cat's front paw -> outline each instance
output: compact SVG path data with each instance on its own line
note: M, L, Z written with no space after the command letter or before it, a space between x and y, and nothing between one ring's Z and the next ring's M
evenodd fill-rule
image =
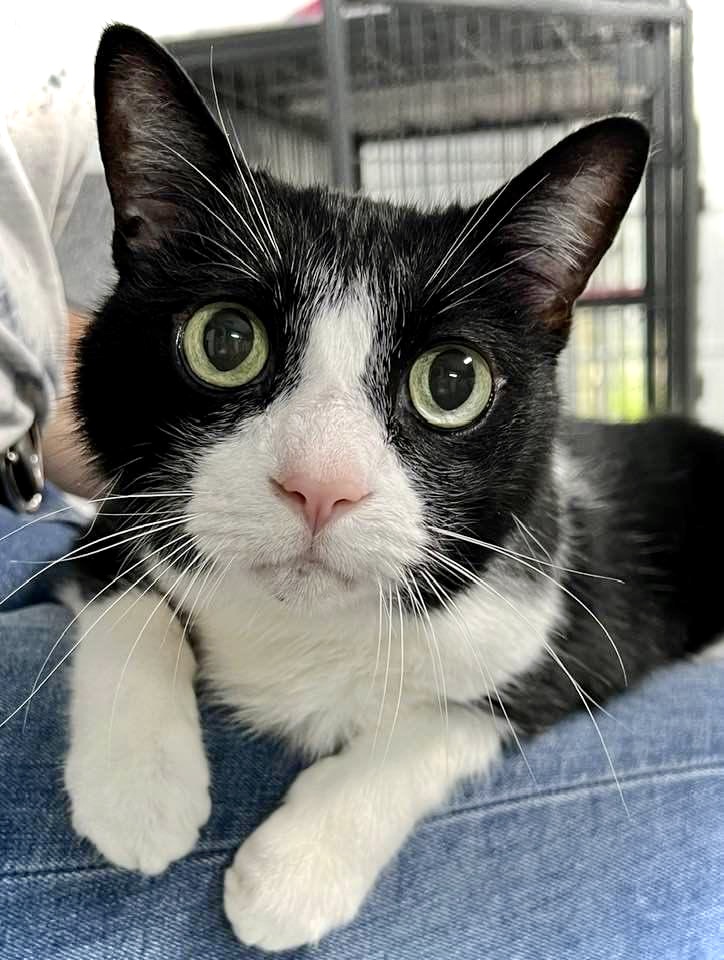
M316 942L332 930L349 922L354 918L375 878L376 871L369 877L364 863L349 855L352 838L319 823L306 822L298 815L292 803L277 810L241 847L225 876L224 903L225 911L237 937L244 943L269 951L281 951Z
M115 865L153 875L162 872L169 864L190 852L197 840L199 831L210 815L209 772L198 725L180 716L177 721L161 730L148 729L124 750L108 748L107 738L101 736L97 743L72 744L66 763L65 780L71 803L73 827L78 834L90 840L101 853Z

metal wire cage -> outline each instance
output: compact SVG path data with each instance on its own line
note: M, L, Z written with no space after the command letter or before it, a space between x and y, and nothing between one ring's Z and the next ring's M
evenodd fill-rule
M173 48L209 101L213 100L208 48L214 43L214 82L250 160L299 183L321 182L378 197L427 205L456 199L475 203L576 126L606 114L622 112L639 116L651 128L653 148L645 179L615 243L598 268L577 307L574 332L561 364L562 385L570 407L578 416L633 420L655 411L687 411L693 400L690 296L694 271L694 186L695 134L690 97L690 13L683 3L592 0L584 5L575 0L438 1L400 0L355 3L327 0L324 19L238 36L181 42Z

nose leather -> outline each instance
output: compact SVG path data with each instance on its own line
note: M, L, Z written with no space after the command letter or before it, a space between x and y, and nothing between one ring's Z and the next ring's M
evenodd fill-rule
M337 518L365 498L369 492L363 483L351 477L342 477L327 481L321 481L303 473L296 473L279 480L277 484L286 497L295 503L302 512L312 533L316 533L331 521Z

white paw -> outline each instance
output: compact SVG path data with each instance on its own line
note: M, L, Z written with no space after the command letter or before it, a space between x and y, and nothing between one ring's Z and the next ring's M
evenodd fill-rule
M66 764L65 781L71 802L73 827L78 834L89 839L107 859L118 866L152 875L160 873L171 863L187 854L194 847L200 829L210 815L209 772L197 721L180 715L173 724L167 722L161 730L147 729L137 743L129 743L121 750L109 748L106 738L72 744Z
M225 877L224 902L226 914L239 941L269 951L281 951L317 942L328 932L351 921L357 913L377 874L368 877L364 865L352 853L352 837L331 830L320 818L314 823L305 820L292 802L277 811L243 843Z

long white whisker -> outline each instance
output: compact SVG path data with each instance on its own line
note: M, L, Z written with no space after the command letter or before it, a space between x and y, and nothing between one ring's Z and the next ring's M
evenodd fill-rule
M412 601L421 612L421 621L425 634L433 671L433 678L440 711L444 726L447 745L449 738L449 717L447 691L443 663L437 639L428 610L421 592L412 572L410 571L411 588L406 574L402 577ZM417 600L413 597L412 588L416 592Z
M242 246L249 254L253 258L257 261L257 254L228 222L218 214L204 201L194 194L185 191L179 190L181 194L200 206L211 216L225 228ZM251 277L255 277L256 275L245 261L241 257L235 257L245 266ZM204 237L204 235L187 230L177 230L176 232L189 234ZM202 176L206 176L201 171L194 167ZM186 161L192 166L194 166L190 161Z
M395 587L399 614L400 646L400 675L398 691L394 714L382 762L384 767L391 745L398 720L403 696L405 659L404 654L404 615L402 602L398 587Z
M124 537L128 534L143 530L153 532L155 528L164 529L166 525L171 526L188 518L188 514L169 514L163 511L163 519L150 520L131 526L119 524L117 529L106 535L88 542L85 534L76 540L77 546L70 551L61 558L57 558L57 562L63 562L80 558L90 554L82 553L100 544L117 537ZM40 564L47 562L45 561L18 560L14 563ZM144 511L141 515L147 518L151 514Z
M107 749L110 757L112 746L112 735L118 700L125 676L132 657L140 641L153 617L167 599L172 587L166 593L162 594L143 624L132 644L122 667L113 698L109 723L108 742ZM163 568L160 573L132 604L119 620L123 620L138 602L144 596L161 580L167 571ZM193 550L193 545L182 544L174 554L177 560L181 562L187 554ZM172 558L168 556L163 559L168 564ZM182 573L175 582L174 586L181 579ZM116 620L114 627L121 621ZM169 613L172 618L173 614L169 609Z
M0 729L23 709L66 661L78 647L89 631L124 597L147 575L165 561L165 558L143 573L141 577L119 595L95 622L85 632L79 640L75 642L61 659L40 682L34 685L33 691L7 716L0 723ZM116 582L145 562L149 557L144 557L131 567L121 572L108 584L98 591L94 597L83 606L64 629L59 637L55 642L53 649L57 649L57 647L81 615L101 596L114 586ZM184 538L186 534L182 535L157 549L154 554Z
M128 543L140 540L147 536L148 532L156 533L179 525L184 521L178 520L171 521L153 521L160 526L155 526L149 531L143 531L120 541L115 541L103 547L84 553L79 551L86 550L89 545L85 544L72 550L63 556L47 563L43 568L35 572L21 584L0 600L1 606L39 577L60 564L65 562L83 559ZM127 532L127 530L122 530L98 539L93 544L97 544Z
M520 555L501 547L460 534L440 528L432 527L433 531L448 538L460 540L484 547L507 557L534 571L555 585L581 607L597 624L601 629L612 647L618 660L623 675L624 685L628 685L627 672L620 653L612 637L606 627L597 616L585 603L563 584L535 565L544 562L532 558L534 562L529 562Z
M375 754L378 738L380 733L386 702L390 670L392 642L392 594L391 587L389 587L389 605L385 604L388 620L387 649L387 656L384 683L377 721L372 747L372 754Z
M544 640L544 647L563 671L572 684L590 718L601 744L623 805L628 815L628 809L609 749L605 743L600 727L587 701L588 698L597 706L596 702L588 694L585 698L581 693L582 688L565 666L550 645ZM490 584L475 574L443 555L439 555L439 561L453 568L457 567L473 581L486 589L511 608L531 630L535 632L535 627L532 623L513 603Z
M488 214L505 193L514 178L512 175L494 196L489 205L481 213L481 209L487 201L487 197L482 198L478 203L448 251L424 285L424 290L435 280L467 237Z
M197 166L168 144L157 138L150 138L164 149L172 153L191 168L228 203L239 219L242 224L247 225L244 217L230 198ZM236 231L200 199L193 198L216 219L224 225L229 231L241 244L255 260L257 255Z
M378 579L377 583L379 599L378 610L378 625L376 653L374 670L366 696L366 702L368 702L373 693L379 670L381 658L382 630L382 609L383 603L382 586Z
M215 560L211 557L207 557L200 565L193 577L186 591L179 602L178 607L182 609L189 592L196 584L201 574L206 570L205 578L193 601L190 611L185 615L185 619L179 642L174 669L172 688L175 692L179 666L183 650L198 602L204 591L210 575L215 565ZM190 572L191 566L186 570L186 576Z
M231 142L222 114L220 107L213 66L213 45L210 48L210 63L209 65L212 89L218 119L239 177L240 183L246 188L248 196L252 196L246 184L235 152L231 144ZM269 249L261 236L256 233L246 221L243 221L247 229L254 238L262 251L270 260L272 259Z
M280 249L271 227L271 223L266 210L255 178L249 164L239 138L229 111L227 109L227 116L240 154L247 170L251 183L259 202L259 208L254 204L257 214L265 227L268 236L277 253L280 261L283 259ZM254 202L250 192L250 199Z
M491 686L502 713L513 739L534 784L538 784L535 774L529 762L517 732L509 717L502 698L492 675L482 655L477 649L459 608L450 594L430 573L422 571L443 606L456 621L462 630L462 635L477 665L482 677L489 706L492 717L496 720L495 713L490 694Z
M489 284L483 284L482 281L498 274L506 272L519 262L537 253L545 247L539 246L524 253L510 260L495 268L491 269L479 276L462 284L447 293L446 297L451 297L467 287L477 283L482 284L479 288L470 291L464 296L451 303L447 303L439 312L441 314L458 306Z
M213 265L221 265L235 270L250 279L255 279L257 275L251 267L247 264L245 260L223 243L215 238L205 234L195 231L183 229L176 229L175 233L182 234L186 234L203 240L212 243L242 265L243 269L240 269L232 264L221 262L217 264L210 262Z
M74 618L53 644L36 675L26 709L23 726L25 730L29 712L30 704L38 687L38 683L46 667L50 661L55 651L67 633L69 628L75 623L78 618L93 601L90 601ZM111 585L123 577L150 557L162 550L164 546L160 546L156 551L145 556L136 564L127 570L121 570L119 574L111 581ZM183 543L180 547L172 551L170 555L163 559L168 560L182 549L186 549ZM151 588L149 587L143 592L142 597ZM137 584L146 574L144 573L140 579L136 580ZM100 595L96 594L94 600ZM177 539L184 539L183 536ZM114 623L111 629L117 624Z
M527 560L561 572L592 579L624 585L625 581L616 577L583 571L552 562L543 561L539 557L522 553L511 548L499 546L477 538L433 526L430 530L445 536L460 540L498 552L512 559ZM551 555L541 547L548 556Z
M115 487L120 481L124 468L129 465L141 459L139 456L128 461L118 470L115 476L107 484L103 485L102 490L106 493L110 495ZM82 536L87 537L91 536L99 517L100 509L96 509L91 522L87 530L85 530Z
M41 522L48 521L61 514L71 511L75 511L76 507L72 504L68 505L40 515L36 516L5 534L0 537L0 543L17 534L29 527ZM131 494L129 495L118 495L106 496L89 499L85 502L92 504L99 503L104 503L112 499L127 499L144 495L138 494ZM176 494L149 494L146 496L186 496L186 494L174 493ZM85 532L86 537L92 528L92 524L88 531Z
M528 549L533 553L533 551L530 546L529 538L541 550L551 563L551 565L554 565L553 557L538 538L534 535L530 528L515 514L511 514L514 521L523 535Z

